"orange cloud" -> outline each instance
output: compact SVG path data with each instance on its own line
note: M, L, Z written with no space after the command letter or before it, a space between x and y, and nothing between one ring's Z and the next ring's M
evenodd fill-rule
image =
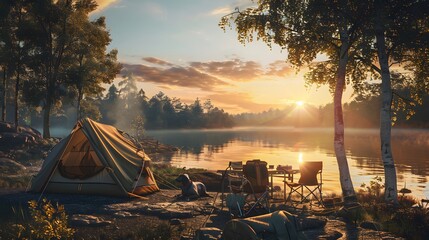
M262 66L258 63L254 61L243 61L239 59L232 59L234 60L221 61L199 62L191 62L189 65L197 69L215 76L224 77L234 81L250 81L255 79L259 77L263 74Z
M120 1L118 0L96 0L96 2L98 5L97 9L95 10L97 11L101 11L106 8Z
M155 67L148 66L141 64L123 64L122 74L132 74L139 79L145 82L150 82L162 85L168 85L185 87L194 88L198 88L202 90L211 91L215 86L224 85L229 85L228 83L210 75L198 71L194 68L190 67L185 67L175 66L167 68Z
M142 59L145 60L147 62L163 66L172 66L174 65L166 61L153 57L146 57Z
M283 76L290 75L294 73L294 69L288 64L284 61L281 61L279 60L269 64L269 67L266 73L264 74L269 75L283 77Z

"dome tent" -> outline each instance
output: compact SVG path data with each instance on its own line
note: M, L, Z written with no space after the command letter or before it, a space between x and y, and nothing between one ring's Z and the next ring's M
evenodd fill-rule
M87 118L79 121L68 136L61 140L50 152L46 158L38 174L32 179L31 184L30 191L37 192L62 193L120 196L145 195L159 190L154 177L149 167L150 159L143 150L137 147L130 139L126 138L124 133L112 126L99 123Z

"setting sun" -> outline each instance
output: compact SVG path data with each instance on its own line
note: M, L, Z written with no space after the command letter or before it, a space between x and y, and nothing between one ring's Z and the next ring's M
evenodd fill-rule
M297 101L296 104L299 108L300 107L304 105L304 101Z

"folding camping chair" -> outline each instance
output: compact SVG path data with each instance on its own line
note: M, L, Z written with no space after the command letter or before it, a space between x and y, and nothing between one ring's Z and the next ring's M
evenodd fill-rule
M269 187L270 185L269 180L269 176L268 172L267 163L258 159L246 161L246 165L243 166L243 174L247 181L243 186L243 193L247 194L246 201L249 207L245 215L247 215L254 210L261 207L264 211L269 212L269 200L270 194Z
M227 168L225 170L222 174L221 192L221 200L222 200L221 204L222 208L224 207L225 193L231 194L232 193L237 193L241 192L241 187L243 184L244 179L243 178L243 166L242 161L230 161Z
M297 183L285 181L286 185L291 189L286 200L292 202L292 194L296 193L301 199L299 203L302 203L310 200L310 197L316 200L319 206L323 206L322 191L322 175L323 161L316 161L312 162L304 162L300 163L300 178ZM304 187L308 192L304 195ZM312 206L312 201L310 201L310 206Z
M264 209L264 212L269 211L269 187L267 163L259 160L252 160L246 162L242 169L241 175L238 175L234 182L230 180L228 188L230 192L226 195L226 204L232 216L244 217L249 215L253 211ZM238 171L232 171L235 173L241 173Z

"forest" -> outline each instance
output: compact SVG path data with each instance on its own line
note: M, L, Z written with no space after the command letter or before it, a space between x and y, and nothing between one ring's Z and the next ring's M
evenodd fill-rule
M117 85L113 84L121 73L122 65L117 59L118 49L107 50L111 40L104 16L91 20L90 15L98 6L92 1L38 1L34 2L33 1L2 1L0 8L0 77L1 120L30 125L43 129L44 138L50 136L50 127L61 126L72 127L79 118L88 117L110 124L114 124L123 129L136 132L146 129L198 128L220 128L238 126L285 126L308 127L330 127L334 126L333 104L318 106L305 105L301 110L292 105L285 105L284 109L271 109L258 113L250 113L230 114L212 104L210 99L201 100L197 97L192 104L183 103L179 98L168 96L161 92L149 98L143 89L138 89L136 79L131 75L122 76ZM359 94L353 101L344 104L344 119L346 127L379 127L381 100L378 93L370 90L379 88L378 84L355 84L352 88L360 88ZM428 103L427 94L414 100L406 96L416 96L409 90L402 95L396 94L392 102L393 118L397 127L428 127L428 114L423 110ZM392 83L396 93L408 87L404 82L404 76L392 73Z
M117 85L111 84L106 91L99 91L95 96L87 96L81 100L78 114L77 102L74 98L66 95L61 98L61 102L53 107L51 119L53 127L64 127L71 128L79 118L86 117L108 124L112 124L137 136L143 133L145 129L227 128L237 126L280 126L303 127L333 127L333 103L322 106L316 106L308 104L301 106L293 104L287 105L282 109L268 109L262 112L256 113L251 112L235 114L231 114L213 105L210 99L201 100L197 98L192 104L183 103L179 98L167 96L162 91L151 97L147 96L144 90L137 87L137 80L131 75L122 78ZM379 124L379 110L381 102L380 97L372 96L359 96L350 102L344 104L344 119L346 127L355 128L377 128ZM394 126L402 128L429 128L429 113L424 109L429 103L429 96L424 96L422 104L409 109L394 111L395 119ZM40 129L43 125L43 116L40 107L21 105L19 112L19 123L34 126ZM14 109L12 91L8 91L6 113L13 113ZM13 114L8 114L8 121L13 122ZM410 116L409 111L414 113Z

